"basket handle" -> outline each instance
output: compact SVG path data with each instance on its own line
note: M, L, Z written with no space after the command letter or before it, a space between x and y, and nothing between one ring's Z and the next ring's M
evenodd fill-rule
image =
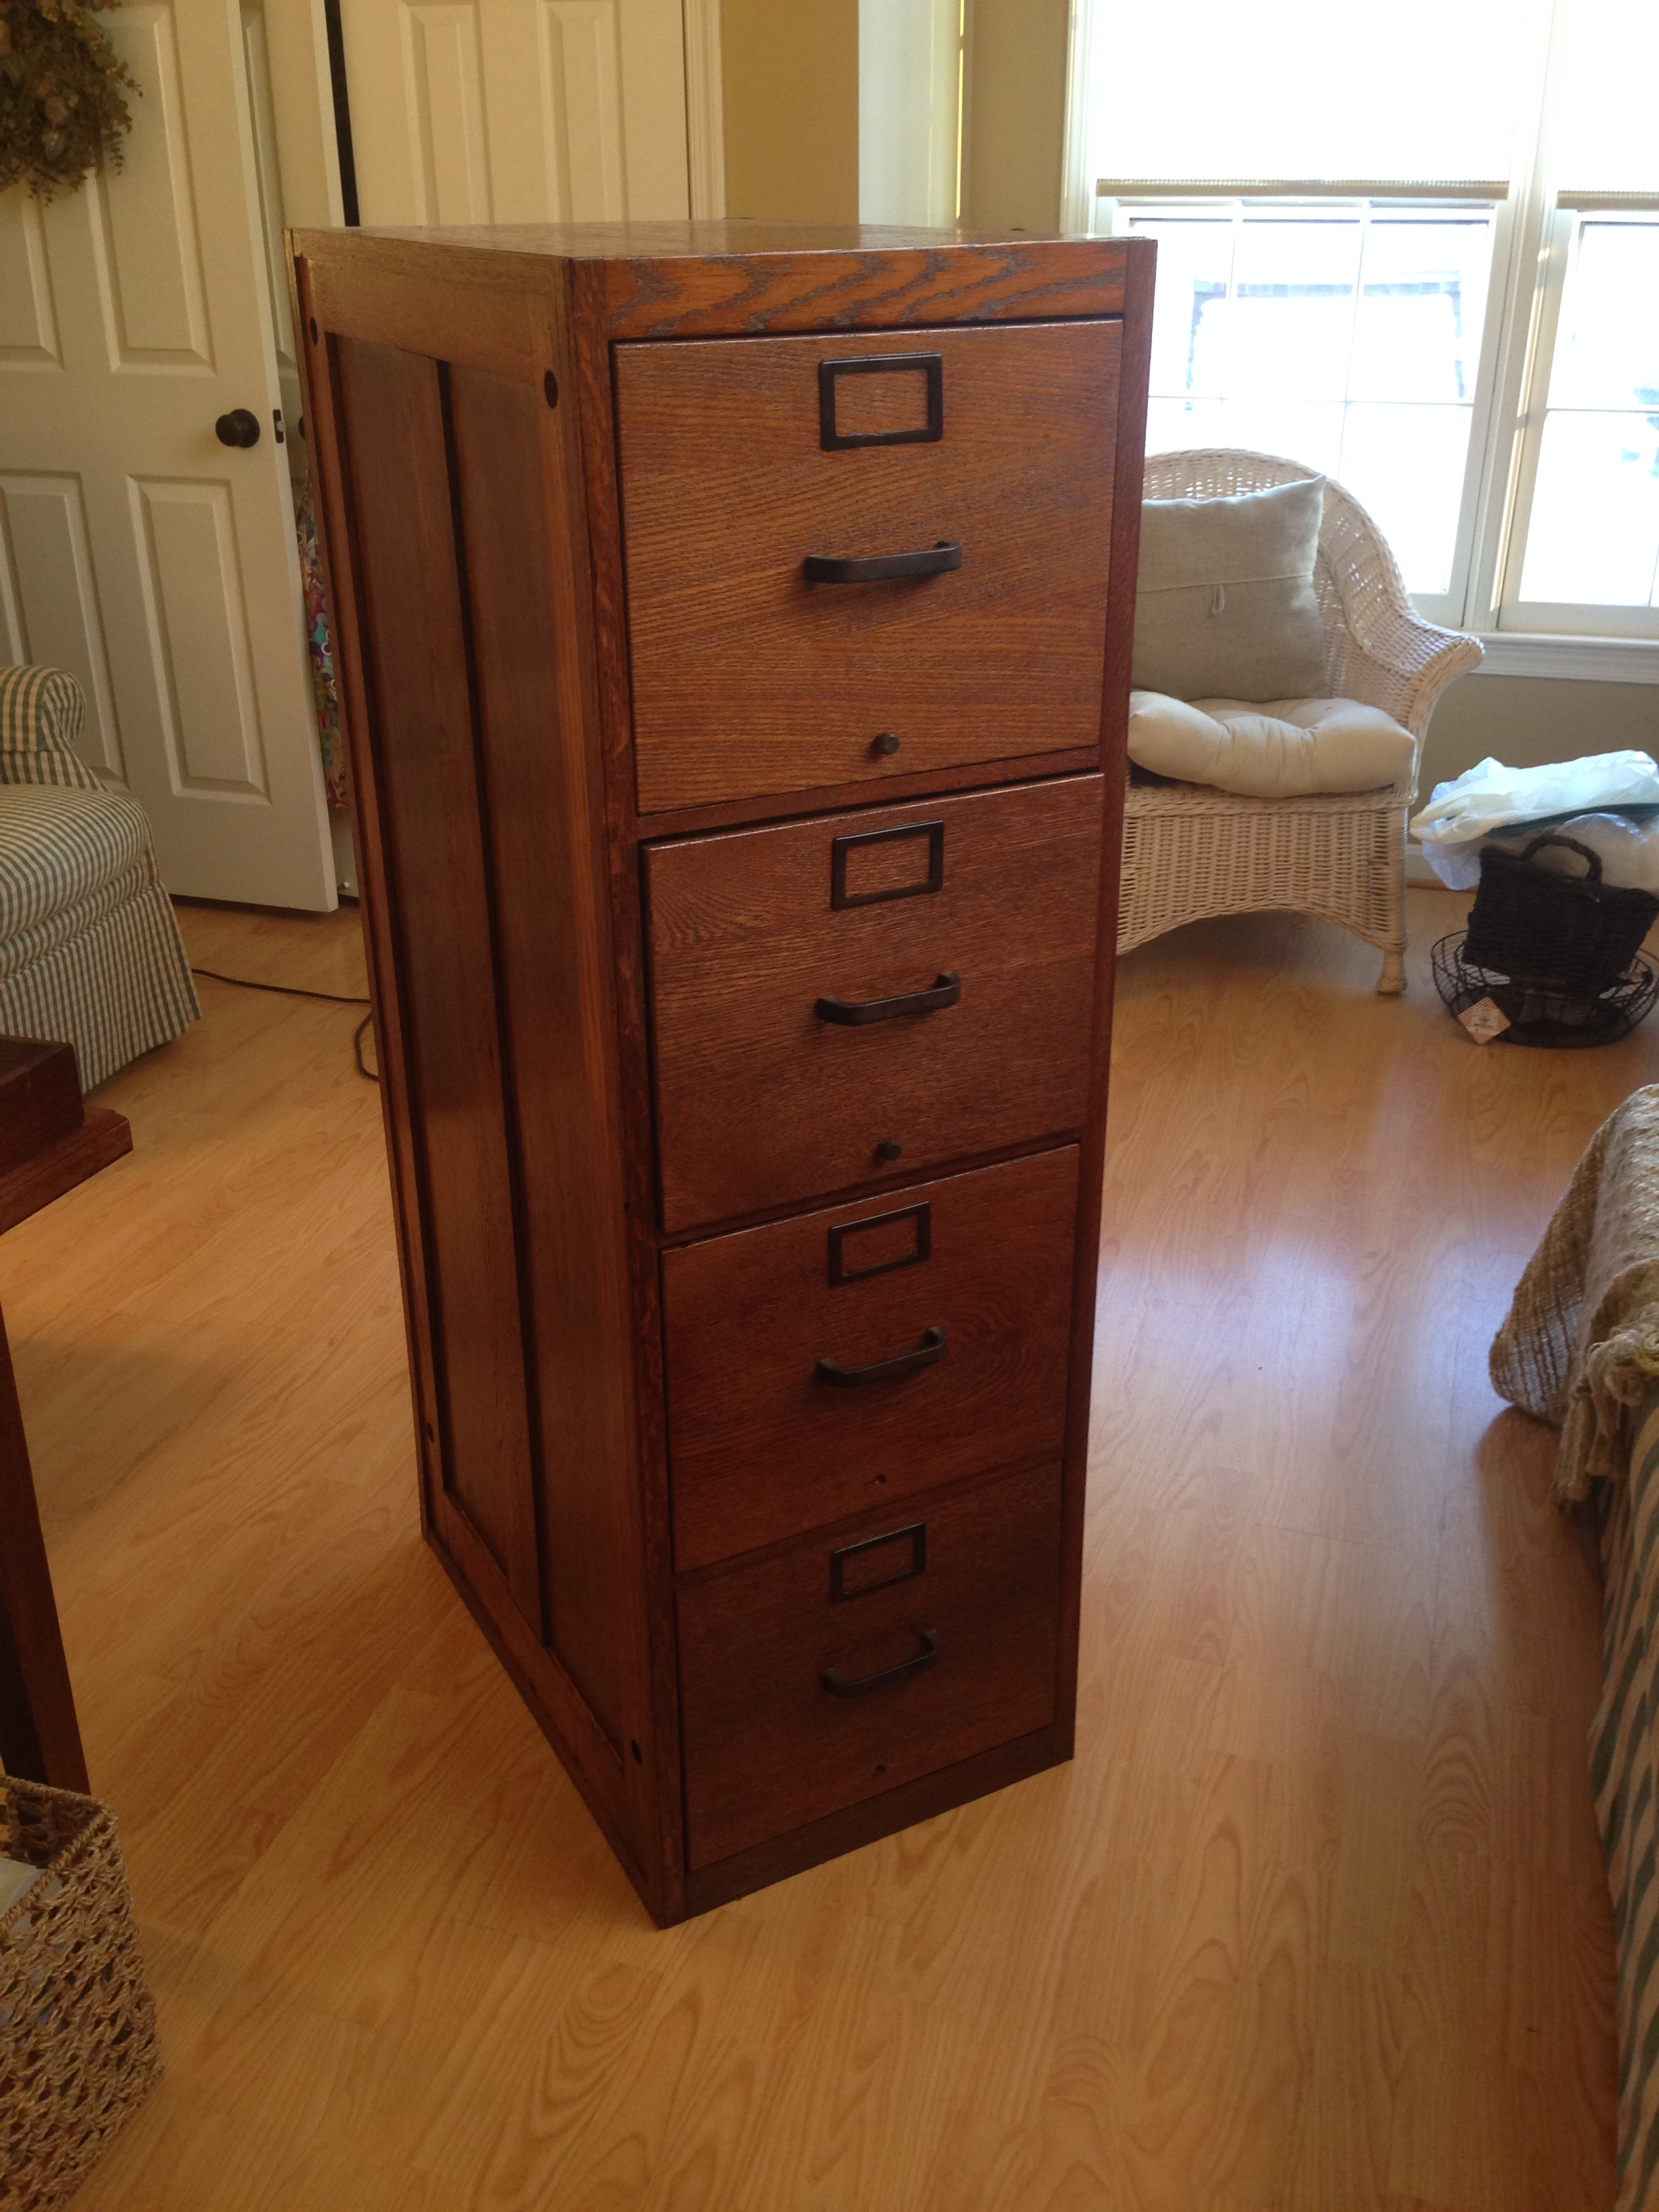
M1555 831L1547 831L1534 838L1527 846L1520 856L1522 862L1528 862L1541 847L1551 844L1564 846L1581 856L1588 865L1585 879L1593 890L1600 890L1603 872L1601 860L1595 852L1580 842Z

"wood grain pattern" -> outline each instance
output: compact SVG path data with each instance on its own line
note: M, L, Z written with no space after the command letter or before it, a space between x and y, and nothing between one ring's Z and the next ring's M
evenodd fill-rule
M606 258L608 323L611 338L685 337L738 328L752 331L859 325L878 328L961 321L1033 320L1058 315L1098 316L1119 313L1133 241L1066 240L998 240L961 231L935 234L938 247L915 245L916 233L872 226L851 229L733 222L691 228L690 259L659 259L649 252ZM776 252L805 256L793 269L763 258ZM719 234L706 247L705 228Z
M886 1534L886 1522L865 1519L757 1563L744 1563L681 1593L678 1601L689 1863L693 1872L842 1808L1043 1729L1053 1717L1060 1519L1059 1471L1053 1467L992 1477L886 1516L896 1527L920 1522L927 1532L923 1569L832 1601L831 1550ZM926 1635L939 1638L937 1663L914 1676L858 1695L834 1696L820 1683L824 1669L858 1681L912 1660Z
M1080 1176L1081 1202L1074 1250L1073 1338L1064 1468L1066 1523L1063 1555L1060 1712L1073 1712L1081 1614L1082 1540L1091 1409L1097 1280L1091 1260L1102 1235L1101 1199L1114 1041L1117 973L1115 959L1103 965L1095 994L1089 1088L1097 1108L1083 1136ZM1127 773L1127 734L1133 630L1132 617L1109 623L1103 685L1100 738L1105 799L1097 927L1098 943L1115 945L1123 843L1122 824ZM1127 265L1123 350L1120 368L1115 447L1121 482L1140 482L1144 457L1152 339L1155 258L1135 255ZM1139 500L1120 498L1115 508L1109 572L1120 583L1137 574L1141 511Z
M418 1206L428 1267L441 1400L422 1413L441 1446L444 1486L479 1531L526 1617L539 1634L544 1624L514 1231L514 1164L505 1100L492 908L475 746L473 674L451 494L446 380L434 362L393 347L344 338L337 342L344 406L343 450L351 483L353 550L363 610L373 719L357 737L374 750L385 832L393 854L392 907L412 1097L409 1117L419 1153Z
M56 1141L70 1136L81 1127L84 1113L73 1047L24 1037L0 1037L0 1178L21 1166Z
M662 1218L670 1231L857 1185L1076 1128L1085 1115L1089 1036L1081 1012L1092 1006L1102 785L1086 777L647 848ZM836 911L830 904L834 838L933 820L945 823L943 886L937 893ZM960 974L961 1003L934 1013L848 1029L822 1021L813 1011L821 994L861 1001L927 989L942 971ZM902 1145L902 1169L884 1171L875 1148L887 1138Z
M131 1130L124 1117L104 1107L88 1108L80 1127L46 1146L0 1176L0 1232L11 1227L131 1151Z
M1069 1346L1072 1230L1077 1202L1075 1147L1072 1147L665 1253L665 1317L676 1564L690 1569L915 1493L961 1475L1057 1453L1062 1440ZM842 1389L815 1379L816 1361L828 1356L852 1366L912 1350L933 1327L947 1330L946 1359L900 1381ZM926 1208L927 1257L872 1271L918 1249L917 1208ZM848 1279L830 1283L830 1238L836 1237ZM907 1217L886 1228L878 1225L897 1208Z
M614 355L639 807L641 813L975 762L990 764L1099 740L1121 325L1100 322L927 332L875 342L865 335L617 347ZM826 451L820 446L820 363L910 353L942 360L943 435L938 441ZM963 549L956 573L869 583L813 583L801 570L806 556L846 558L922 550L949 540ZM885 378L840 379L838 389L877 386ZM882 732L899 740L890 754L874 749Z
M1148 241L1004 238L964 230L930 233L874 226L817 226L737 222L454 227L440 230L364 229L352 233L354 254L366 243L382 267L450 265L474 286L535 281L531 272L552 255L601 264L602 334L609 340L827 328L1109 315L1121 312L1127 270L1154 252ZM296 250L325 265L333 233L294 233Z
M617 1230L621 1175L602 1016L609 949L590 807L579 625L567 580L555 578L550 512L562 523L567 507L546 498L538 466L547 404L536 385L459 368L449 377L457 485L477 697L478 744L515 1168L515 1243L525 1311L541 1563L550 1645L618 1747L645 1727L643 1594L639 1586L630 1424L631 1338Z
M475 258L419 256L390 251L366 256L356 242L365 234L354 229L348 234L293 233L292 244L303 270L307 307L331 337L383 344L502 375L526 377L544 348L547 314L559 291L545 264L532 262L510 270L499 263L482 272ZM507 276L510 281L490 283L489 276Z
M3 1328L0 1325L0 1765L7 1771L82 1793L89 1785L40 1519L12 1361Z
M1491 1397L1484 1348L1583 1145L1632 1087L1659 1079L1659 1025L1602 1051L1562 1055L1472 1047L1437 1006L1426 955L1468 902L1413 889L1408 995L1379 1001L1368 949L1313 922L1267 917L1195 926L1121 966L1101 1297L1077 1760L981 1799L858 1849L665 1933L656 1929L418 1533L395 1238L377 1097L351 1068L352 1010L202 985L206 1020L98 1094L133 1121L135 1152L0 1242L0 1282L90 1766L119 1815L169 2073L82 2190L76 2212L685 2212L686 2206L960 2212L1152 2207L1207 2212L1605 2212L1613 2193L1611 1916L1588 1805L1583 1731L1599 1690L1599 1588L1592 1558L1547 1501L1553 1438ZM234 974L362 990L357 916L279 917L192 907L180 915L194 958Z
M89 1785L44 1541L10 1351L0 1322L0 1769L82 1793ZM125 1119L108 1108L84 1111L72 1047L8 1036L0 1043L0 1229L12 1227L131 1149L131 1131Z
M1015 320L950 346L946 470L969 487L1000 574L974 556L954 631L899 641L884 654L935 718L955 706L943 749L917 744L921 767L953 775L974 759L1092 760L1107 619L1128 620L1106 574L1118 330L1109 315L1128 262L1118 250L878 236L817 239L704 237L668 232L647 240L536 235L296 238L293 273L340 628L404 1261L426 1524L505 1662L556 1743L654 1911L672 1918L682 1879L661 1361L647 1211L650 1127L641 1118L647 1055L634 804L633 726L606 349L620 332L611 290L622 250L635 329L664 335L664 307L726 334L815 328L815 349L867 349L847 331L854 298L872 308L861 325ZM1029 1004L956 1071L962 1111L933 1083L936 1139L920 1164L1003 1158L1081 1127L1087 1103L1072 1097L1094 972L1097 789L1084 779L1079 830L1044 840L1058 896L1035 955L980 963L1005 999L1017 977ZM884 1140L789 1194L878 1185L903 1140ZM999 840L1009 863L1048 798L1014 793ZM868 470L842 471L857 522L879 521ZM1005 649L991 675L956 666L1000 624ZM1025 733L965 728L994 692ZM808 768L820 791L857 786L854 761ZM869 896L882 855L852 867L854 901ZM777 1195L760 1199L696 1219L755 1218ZM825 671L784 671L790 696ZM611 836L598 834L601 776Z
M387 759L374 675L379 638L357 593L362 510L339 382L352 350L319 332L308 365L343 637L342 671L352 705L359 845L366 887L417 1406L424 1519L530 1703L568 1759L597 1819L658 1910L672 1914L678 1889L656 1845L677 1848L678 1820L641 1746L678 1765L672 1713L653 1729L641 1587L606 1573L638 1547L627 1436L627 1329L616 1227L605 1231L610 1152L575 1165L609 1112L603 909L594 904L605 869L598 823L584 802L595 752L580 605L587 562L565 497L575 441L545 404L542 369L527 386L401 356L406 376L436 387L443 433L443 484L426 483L434 580L397 605L416 623L429 605L435 629L394 672L393 688L446 643L465 699L452 687L441 744L431 743L441 686L402 689ZM465 1329L483 1329L486 1359L466 1379L489 1387L490 1361L521 1357L537 1377L515 1413L525 1437L516 1490L512 1453L472 1466L514 1500L507 1541L492 1551L454 1489L453 1436L440 1419L448 1385L441 1247L431 1236L429 1137L410 1103L422 1097L420 1048L442 1044L432 994L459 977L471 995L451 1037L471 1036L474 1121L439 1114L437 1143L475 1151L488 1201L481 1211L453 1176L441 1194L465 1249L495 1246L481 1299L448 1270ZM441 925L422 884L426 862L471 916L428 972L410 982L409 939ZM535 1227L562 1193L577 1221L599 1209L578 1237L530 1249ZM539 360L568 374L559 317L543 314ZM392 471L380 481L382 522L410 495ZM565 842L550 843L536 812L561 805ZM310 271L296 263L296 294L305 324ZM592 1551L577 1571L570 1559L572 1534ZM422 532L412 527L398 553L418 556ZM421 805L448 777L448 803ZM528 979L508 1010L497 992ZM549 1093L567 1109L549 1121ZM406 894L399 868L417 862Z

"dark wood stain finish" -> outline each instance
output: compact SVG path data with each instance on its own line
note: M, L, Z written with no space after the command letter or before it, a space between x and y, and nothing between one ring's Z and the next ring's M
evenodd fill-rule
M1038 1456L1056 1459L1064 1438L1078 1153L1070 1147L665 1253L664 1268L671 1463L678 1565L696 1567L905 1497L951 1478ZM821 1357L852 1367L908 1352L934 1327L946 1331L945 1358L901 1379L833 1388L816 1375ZM918 1256L915 1217L869 1231L860 1254L855 1226L920 1205L926 1210L927 1257ZM871 1272L831 1282L831 1238L845 1264Z
M4 1771L70 1790L87 1791L88 1780L41 1528L15 1379L3 1323L0 1323L0 1765ZM126 1119L107 1109L83 1109L73 1048L68 1044L0 1037L0 1230L12 1227L131 1149Z
M877 1171L878 1146L899 1142L906 1172L1080 1127L1089 1109L1089 1021L1095 978L1103 778L1089 777L647 848L663 1222L672 1231L853 1186ZM932 821L944 823L944 878L938 894L836 909L830 902L835 840L842 834ZM865 1002L926 991L942 973L960 977L959 1004L861 1026L841 1026L815 1013L821 996Z
M541 1627L542 1605L514 1231L514 1192L495 957L494 903L474 724L473 678L451 488L446 380L436 363L392 347L345 338L338 345L348 450L351 455L382 809L400 894L398 934L423 1240L428 1247L445 1490L473 1523L532 1626Z
M834 1538L815 1539L683 1592L679 1605L688 1805L688 1860L695 1870L873 1795L1048 1725L1054 1712L1060 1490L1059 1470L1053 1465L985 1480L927 1510L926 1570L836 1605L830 1592ZM939 1639L936 1662L922 1673L848 1697L824 1693L823 1672L864 1682L916 1656L928 1637Z
M983 763L1097 744L1106 610L1119 325L1109 321L896 335L883 343L885 356L938 355L943 365L943 434L939 441L824 451L820 437L819 365L869 356L866 337L619 346L615 358L640 811ZM806 556L858 557L921 551L948 541L960 546L960 568L948 574L849 584L808 581Z
M407 1314L423 1528L657 1920L666 1923L1052 1763L1069 1749L1115 871L1139 482L1152 253L1139 245L731 225L295 234L292 276L347 724ZM925 495L955 468L951 499L1002 563L899 586L854 585L842 643L765 578L802 555L893 550L883 533L949 531ZM909 350L941 357L944 439L823 450L817 362ZM926 379L852 375L840 433L929 429ZM959 1002L873 1024L825 1023L813 1004L926 992L951 969ZM866 1384L825 1383L818 1361L858 1370L930 1344L943 1353ZM851 738L886 700L900 748L860 751ZM763 562L750 561L732 485L774 532ZM902 1675L850 1697L820 1679L897 1668ZM869 834L942 822L941 875L928 842ZM785 521L812 510L814 542L785 548ZM744 416L781 427L744 450Z

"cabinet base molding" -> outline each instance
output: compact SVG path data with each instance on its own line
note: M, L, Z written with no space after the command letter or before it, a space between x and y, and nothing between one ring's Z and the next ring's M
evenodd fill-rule
M1071 1758L1070 1739L1052 1725L934 1772L690 1874L686 1885L686 1915L701 1913L1062 1764Z

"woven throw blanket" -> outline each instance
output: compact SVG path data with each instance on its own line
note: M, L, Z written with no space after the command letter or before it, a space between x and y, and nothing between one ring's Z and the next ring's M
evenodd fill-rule
M1604 1691L1590 1733L1591 1779L1613 1902L1618 1963L1616 1990L1620 2107L1617 2212L1651 2211L1659 2186L1659 1879L1655 1874L1659 1812L1656 1806L1656 1729L1659 1727L1659 1391L1654 1391L1636 1413L1628 1481L1610 1487L1601 1538L1607 1586L1603 1620Z
M1659 1085L1638 1090L1618 1108L1592 1139L1521 1282L1490 1352L1490 1376L1498 1395L1561 1431L1552 1495L1561 1505L1583 1498L1595 1478L1620 1476L1628 1461L1629 1417L1659 1376Z

